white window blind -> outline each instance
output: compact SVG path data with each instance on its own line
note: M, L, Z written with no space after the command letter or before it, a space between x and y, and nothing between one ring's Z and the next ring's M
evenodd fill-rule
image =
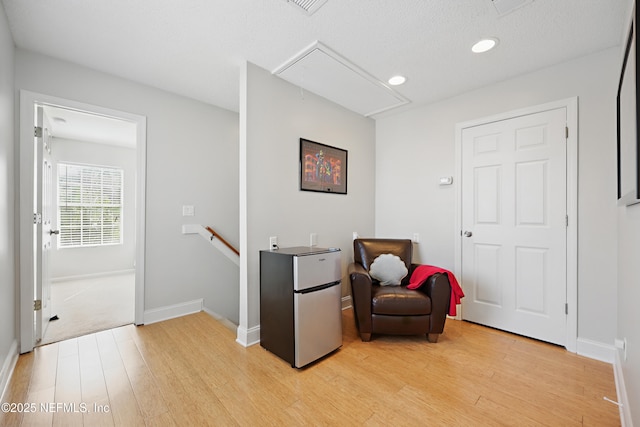
M76 247L110 245L122 243L122 230L123 170L118 168L100 167L85 165L58 163L58 220L60 232L58 242L58 247Z

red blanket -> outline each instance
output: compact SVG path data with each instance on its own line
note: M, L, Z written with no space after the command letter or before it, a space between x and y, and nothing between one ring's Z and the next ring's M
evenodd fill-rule
M460 303L464 294L458 282L453 273L448 270L439 267L428 265L419 265L414 271L411 276L409 285L406 287L409 289L417 289L423 285L428 277L436 273L442 273L447 274L451 288L451 293L449 310L448 314L451 316L456 316L456 305Z

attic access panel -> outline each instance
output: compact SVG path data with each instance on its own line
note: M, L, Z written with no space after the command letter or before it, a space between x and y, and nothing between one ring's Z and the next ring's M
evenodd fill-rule
M492 0L492 2L499 15L502 16L507 14L527 4L532 2L534 0Z
M293 84L336 103L350 110L366 116L370 116L409 103L409 100L329 48L320 42L316 42L278 68L272 73Z

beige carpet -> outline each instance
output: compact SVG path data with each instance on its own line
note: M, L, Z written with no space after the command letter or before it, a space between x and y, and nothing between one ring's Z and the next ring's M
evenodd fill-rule
M46 344L128 324L134 322L135 275L131 273L97 278L77 280L53 283L51 289L51 302L52 307L51 316L57 315L60 320L50 321L41 344Z

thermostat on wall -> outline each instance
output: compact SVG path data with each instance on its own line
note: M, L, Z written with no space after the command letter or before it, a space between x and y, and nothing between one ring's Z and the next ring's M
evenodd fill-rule
M450 176L446 176L448 177L440 177L439 180L439 185L451 185L453 181L453 178Z

